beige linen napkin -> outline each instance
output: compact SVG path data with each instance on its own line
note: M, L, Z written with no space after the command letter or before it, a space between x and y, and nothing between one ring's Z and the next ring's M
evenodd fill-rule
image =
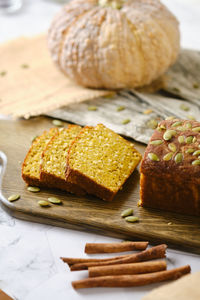
M197 273L190 274L183 277L174 282L155 289L147 295L141 299L144 300L199 300L200 298L200 272L195 272Z
M1 45L0 46L0 114L11 115L14 117L23 117L27 118L34 115L44 114L45 113L60 107L105 95L109 95L110 91L96 90L88 89L77 85L69 80L53 63L47 49L46 37L45 34L29 38L19 38Z

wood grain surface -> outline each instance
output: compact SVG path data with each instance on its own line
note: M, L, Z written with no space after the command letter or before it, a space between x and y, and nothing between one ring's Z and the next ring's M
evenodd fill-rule
M49 190L42 188L39 193L32 193L27 191L27 187L21 177L21 165L30 146L32 137L41 134L43 130L52 127L51 119L41 117L28 120L8 121L4 120L0 121L0 150L6 154L8 161L6 171L3 180L1 202L2 206L16 218L79 230L88 231L129 240L149 240L152 244L165 243L172 247L200 254L200 221L198 217L194 217L161 211L153 209L145 209L137 206L139 198L139 172L137 169L116 196L112 202L106 202L92 196L88 196L80 197L57 190ZM127 223L120 215L122 211L127 208L133 208L136 216L141 220L137 223ZM52 205L48 208L43 208L38 205L38 201L46 199L51 196L57 196L63 201L63 205ZM11 203L6 200L10 195L17 193L21 195L20 200ZM142 144L135 143L136 148L143 154L145 148Z

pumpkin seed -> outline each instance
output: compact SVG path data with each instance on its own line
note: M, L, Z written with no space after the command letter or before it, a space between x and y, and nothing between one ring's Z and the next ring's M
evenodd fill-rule
M194 160L192 163L192 165L200 165L200 160Z
M59 198L55 197L50 197L49 196L48 201L54 204L61 204L62 202Z
M135 222L139 221L139 218L135 216L127 216L126 218L125 216L125 221L128 222L134 223Z
M38 204L42 207L49 207L50 205L50 203L49 202L44 200L40 200L39 202L38 200Z
M200 86L196 83L194 83L193 86L193 88L198 89L199 87Z
M178 121L172 124L172 127L176 127L177 126L182 125L182 122Z
M26 69L30 67L29 66L28 64L22 64L21 67L22 68Z
M190 109L190 107L186 106L188 105L182 104L180 105L180 109L181 109L185 111L189 111Z
M134 209L130 208L125 210L121 213L121 217L125 217L129 216L133 214L133 210Z
M96 111L97 109L97 107L95 106L88 106L88 111Z
M148 109L144 111L143 110L143 114L146 114L147 115L152 113L154 111L152 109Z
M194 156L199 155L200 155L200 150L196 150L193 154Z
M163 136L164 140L168 140L166 141L170 140L173 136L175 136L177 132L174 130L167 130L164 134Z
M185 137L183 136L179 136L178 139L179 144L180 143L184 143L185 139Z
M119 106L119 108L118 106L116 110L119 112L119 111L123 111L125 108L125 106Z
M164 119L166 120L172 120L176 118L175 116L169 116Z
M196 149L190 148L186 150L186 153L189 154L193 153L195 150Z
M124 125L130 123L130 119L126 119L122 121L122 125L123 123Z
M0 76L4 77L7 73L6 71L1 71L0 74Z
M170 143L168 146L168 147L172 152L176 152L176 145L174 143Z
M40 188L38 187L29 186L27 189L28 191L36 193L34 192L40 192Z
M8 197L8 201L12 202L17 200L20 199L20 195L18 194L12 194L12 195Z
M193 136L188 136L185 141L186 141L187 144L191 144L193 140Z
M177 130L182 131L188 130L187 129L187 128L183 126L180 126L176 128Z
M163 143L163 140L153 140L155 141L151 141L150 144L155 145L159 145Z
M196 132L200 132L200 127L194 127L196 128L192 128L192 131Z
M111 2L110 6L114 9L121 9L122 7L122 5L116 1L112 1L114 2Z
M174 159L176 163L181 163L183 161L183 157L182 153L177 153Z
M194 136L192 141L194 144L197 140L196 136L195 138Z
M163 158L164 161L168 161L171 160L172 156L173 156L173 152L170 152L166 154Z
M154 153L148 153L148 156L150 160L155 161L159 161L159 160L158 156Z
M185 124L185 127L189 129L193 128L192 127L192 124L189 122Z
M175 92L179 92L178 93L181 91L177 88L175 87L171 89Z
M157 130L161 132L161 131L166 130L166 129L165 125L161 125L157 127Z
M158 124L157 120L153 119L151 121L150 119L147 123L148 128L155 129L157 129L155 128L159 125Z
M195 117L191 115L187 115L187 118L191 120L196 120L196 118Z
M59 127L63 127L64 125L65 124L61 121L56 119L52 121L52 124L55 126Z

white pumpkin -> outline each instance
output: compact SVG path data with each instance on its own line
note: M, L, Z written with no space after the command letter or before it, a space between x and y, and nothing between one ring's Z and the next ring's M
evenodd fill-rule
M179 52L180 42L180 38L178 22L169 10L158 0L85 0L73 0L62 8L61 12L55 17L49 30L48 39L48 45L53 59L65 74L70 78L79 84L87 87L115 89L124 88L133 88L147 85L164 73L168 68L176 59Z

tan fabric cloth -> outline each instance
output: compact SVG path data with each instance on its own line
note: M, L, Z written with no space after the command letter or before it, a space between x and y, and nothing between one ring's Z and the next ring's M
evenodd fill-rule
M110 94L110 91L104 91L88 89L77 85L69 80L53 63L47 49L46 37L45 34L29 38L19 38L1 45L0 46L0 114L11 115L15 117L20 117L22 116L27 118L34 115L38 115L72 103L78 102Z
M200 272L195 272L197 273L190 274L183 277L174 282L160 287L155 289L149 293L149 294L142 298L142 300L200 300Z

